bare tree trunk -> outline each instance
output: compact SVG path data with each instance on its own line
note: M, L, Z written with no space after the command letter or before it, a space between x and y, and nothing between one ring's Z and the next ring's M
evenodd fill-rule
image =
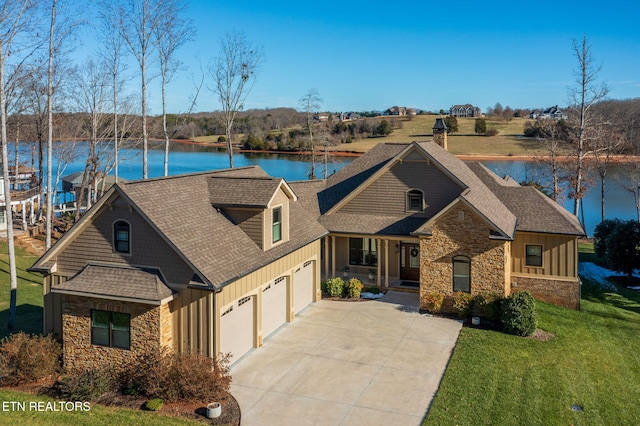
M47 154L47 173L46 218L46 242L45 246L48 250L51 246L53 210L52 201L53 190L52 185L52 169L53 161L52 157L53 143L53 67L54 45L54 33L56 13L56 8L57 0L52 0L51 19L49 43L48 87L47 91L48 107L48 131Z

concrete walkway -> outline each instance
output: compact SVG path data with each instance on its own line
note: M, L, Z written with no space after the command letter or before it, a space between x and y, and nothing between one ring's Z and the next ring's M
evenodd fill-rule
M243 426L262 425L420 425L437 389L459 334L461 323L454 320L425 316L418 313L418 295L390 291L380 300L363 302L319 301L308 308L264 343L263 347L250 353L232 367L231 372L233 380L231 391L240 404Z

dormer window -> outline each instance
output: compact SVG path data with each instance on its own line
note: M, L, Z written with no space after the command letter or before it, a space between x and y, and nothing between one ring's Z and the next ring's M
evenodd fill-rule
M272 230L273 228L272 237L272 242L274 243L278 242L282 240L282 207L277 207L273 209L272 216Z
M114 248L116 252L123 253L130 253L130 226L127 222L123 221L117 221L114 225Z
M419 212L424 210L424 196L422 190L412 189L407 192L406 201L406 210L408 211Z

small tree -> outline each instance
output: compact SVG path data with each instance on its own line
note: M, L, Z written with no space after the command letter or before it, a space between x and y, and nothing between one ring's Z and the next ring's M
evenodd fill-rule
M619 219L608 219L604 220L595 227L594 234L594 250L596 255L602 259L605 259L608 251L607 248L607 241L612 232L623 222Z
M506 333L522 336L529 336L534 333L537 327L537 316L535 308L535 301L532 295L527 291L523 291L512 294L502 302L502 306L501 319Z
M608 267L615 271L626 274L630 278L636 268L640 267L640 222L633 220L620 222L611 232L606 241L607 252L605 257Z
M454 116L448 116L444 118L445 125L447 126L447 130L449 134L457 133L459 130L458 122L456 117Z
M481 135L486 133L487 127L486 122L483 118L479 118L475 120L475 133Z

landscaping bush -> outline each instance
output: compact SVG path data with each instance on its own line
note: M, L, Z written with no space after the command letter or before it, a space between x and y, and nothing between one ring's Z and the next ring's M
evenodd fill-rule
M113 370L109 367L91 368L75 372L60 379L55 383L53 389L56 396L60 399L66 400L89 401L94 401L98 399L106 393L117 388L113 374Z
M364 292L366 292L374 294L380 294L381 292L379 288L377 287L366 287L365 289L364 287Z
M174 354L169 352L159 354L152 354L138 357L137 361L130 366L131 370L135 369L135 374L122 376L131 378L129 383L122 383L126 387L133 383L140 386L146 396L171 402L176 401L211 401L220 400L229 390L231 379L229 372L229 355L222 355L213 359L197 353Z
M362 290L364 286L360 280L356 278L352 278L346 283L345 290L347 297L352 298L359 298Z
M512 294L502 302L501 320L506 333L522 336L529 336L534 333L537 327L537 317L535 307L535 301L532 295L527 291L523 291Z
M326 290L331 297L342 297L344 291L345 283L343 279L339 277L334 277L326 282Z
M224 136L220 136L217 138L217 142L222 143L222 142L226 142L226 137Z
M444 299L444 294L437 291L431 291L424 294L422 299L423 305L427 311L433 314L436 314L441 311L443 305Z
M501 293L489 291L485 291L475 297L474 305L480 310L480 315L491 321L496 321L500 320L501 304L505 297Z
M471 313L473 306L473 301L474 297L469 293L458 291L454 293L453 307L458 313L458 318L464 318L468 317Z
M161 399L157 398L153 398L145 403L144 406L145 409L151 411L157 411L161 409L163 405L163 401Z
M487 129L485 133L485 136L495 136L499 134L499 130L497 129Z
M60 372L60 359L62 352L60 345L52 336L30 335L20 332L6 337L0 344L0 385L14 385L32 382Z

